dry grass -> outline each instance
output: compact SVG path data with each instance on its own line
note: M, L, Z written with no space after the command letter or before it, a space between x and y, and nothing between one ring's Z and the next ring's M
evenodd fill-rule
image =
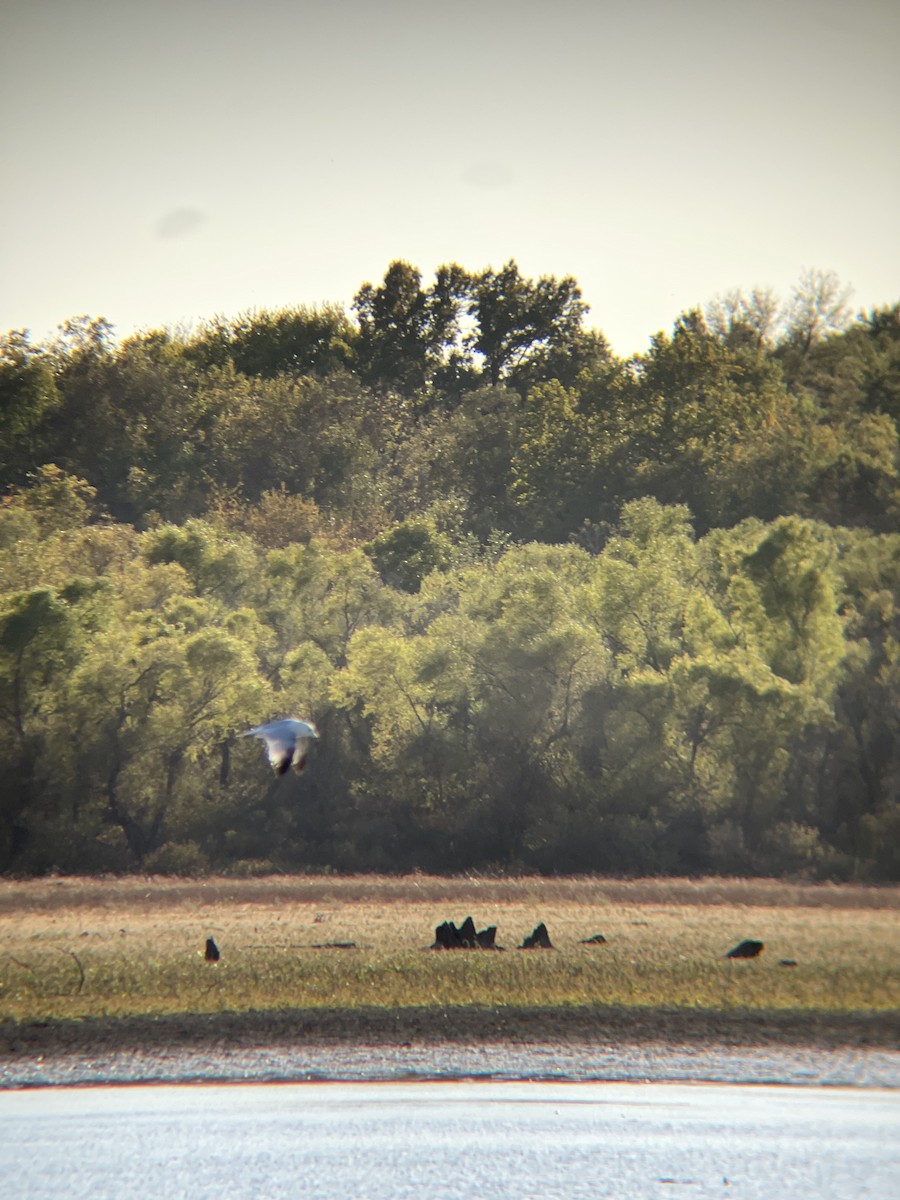
M0 1018L17 1021L181 1013L261 1012L288 1009L434 1009L454 1006L558 1009L579 1008L828 1014L896 1012L900 1007L900 980L895 951L899 889L817 887L748 880L444 879L413 876L404 878L278 878L262 880L72 879L0 882ZM479 928L495 923L504 952L425 952L440 921L460 921L471 913ZM725 952L745 936L763 940L767 948L757 961L727 961ZM555 951L519 951L515 948L540 920L547 924ZM202 954L206 936L214 936L223 953L219 965L207 964ZM599 932L607 938L604 945L584 946L579 940ZM354 941L354 950L314 947ZM796 967L780 967L779 959L796 959Z
M550 902L599 907L614 904L672 904L900 910L900 886L792 883L778 880L716 877L695 879L675 878L610 879L595 877L439 877L416 874L404 876L353 875L322 875L190 879L138 876L110 877L54 877L25 880L0 879L0 914L77 907L108 908L150 905L153 909L194 904L232 904L367 903L389 905L428 902L476 906L498 902Z

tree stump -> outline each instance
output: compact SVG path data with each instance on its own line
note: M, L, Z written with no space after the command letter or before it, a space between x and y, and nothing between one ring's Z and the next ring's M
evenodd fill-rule
M730 950L726 956L728 958L733 958L748 959L757 957L764 948L764 942L749 939L741 942Z
M489 949L498 950L502 948L495 945L495 940L497 927L493 925L477 932L472 916L468 916L458 928L452 921L446 921L435 928L435 941L430 948L435 950L450 949Z
M545 923L541 922L533 931L530 935L526 936L522 944L519 948L524 949L540 948L545 949L553 949Z

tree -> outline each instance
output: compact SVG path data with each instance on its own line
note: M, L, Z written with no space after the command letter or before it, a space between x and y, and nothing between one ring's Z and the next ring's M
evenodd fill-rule
M350 639L358 630L373 624L389 623L397 604L397 595L384 586L368 556L360 548L338 553L313 540L306 546L296 545L268 553L260 582L262 593L259 604L275 634L272 646L266 649L264 660L267 675L278 682L291 650L306 643L313 645L336 667L344 664Z
M374 563L384 583L405 592L414 593L419 591L423 577L434 570L448 567L451 559L451 550L449 539L439 533L432 522L419 520L404 522L383 533L362 548Z
M687 502L702 531L719 524L716 482L748 440L771 424L784 390L778 367L761 347L726 344L710 333L700 312L694 310L679 317L671 337L660 333L653 338L650 351L636 359L626 418L626 437L635 445L632 454L641 489L666 503Z
M581 773L571 754L571 732L578 723L584 693L608 672L608 658L598 634L582 616L583 592L595 570L590 556L574 547L531 545L509 548L492 566L478 565L463 574L457 612L440 617L433 628L447 649L432 664L436 688L443 686L444 674L457 681L458 691L451 726L464 732L467 751L463 824L469 840L467 851L485 861L515 865L527 861L551 861L553 847L565 843L581 796L576 785Z
M518 432L518 443L512 461L511 495L516 506L527 518L527 528L550 540L561 540L595 512L590 494L594 476L595 441L590 418L581 405L578 393L555 380L535 387L529 392Z
M56 531L71 531L80 528L96 515L96 501L97 489L83 479L67 473L55 464L45 464L27 476L27 486L14 489L6 499L6 512L19 509L33 516L40 536L46 536Z
M809 269L804 271L783 311L783 332L778 348L786 380L792 387L802 381L809 353L828 336L845 328L850 321L849 299L852 289L843 286L835 272Z
M4 597L0 609L0 754L5 782L0 807L0 864L7 868L18 851L28 827L22 822L29 809L38 799L43 750L48 740L47 724L58 704L57 684L64 669L73 662L76 628L67 605L51 588L38 588Z
M367 745L367 766L351 784L357 815L379 858L387 849L389 858L404 864L435 863L455 852L457 829L464 824L467 769L466 732L455 719L465 691L464 667L449 646L433 635L407 636L398 630L369 626L353 634L345 666L332 682L332 700L350 723L365 722L356 734Z
M542 352L560 351L577 345L587 307L581 299L581 292L574 278L543 276L536 281L523 278L513 259L497 272L490 268L471 278L468 310L476 325L470 339L472 348L485 359L487 379L494 388L505 378L513 380L528 358Z
M197 335L183 343L183 353L201 368L220 367L230 362L238 372L249 376L272 378L280 374L324 376L353 366L357 334L343 310L335 305L250 311L231 319L219 317L206 324Z
M496 388L482 387L466 393L450 412L437 410L420 419L408 438L398 441L391 456L390 501L396 516L411 519L425 511L451 506L464 532L486 541L494 531L511 529L516 518L509 495L511 464L524 402L514 389L504 386Z
M43 461L56 463L66 471L90 480L105 501L118 501L133 457L132 418L118 391L114 374L115 356L112 328L106 320L80 317L66 322L61 328L59 336L47 347L47 357L52 366L60 400L45 438Z
M423 289L420 271L405 262L395 261L390 264L381 285L363 284L354 298L353 308L359 322L359 371L363 381L374 387L389 387L409 396L420 394L434 378L440 366L446 363L457 336L461 303L466 275L457 265L443 266L438 270L435 283L429 289Z
M248 535L256 545L265 549L282 549L295 543L307 544L314 537L321 541L339 544L344 540L340 523L326 521L315 501L307 500L291 492L282 484L280 488L264 491L257 502L252 503L227 493L214 496L208 516L212 522Z
M602 633L620 671L627 672L644 666L662 673L676 655L686 652L686 614L693 576L697 573L697 557L689 510L684 506L663 506L653 499L647 498L624 505L616 534L607 543L598 561L596 585L590 607L591 618Z
M203 378L178 341L164 333L157 332L129 337L120 344L107 370L107 386L119 423L124 457L115 474L108 472L101 483L105 502L118 517L138 523L148 520L186 520L204 507L207 491L209 434L215 418L202 385Z
M187 602L186 598L168 602L162 623L114 621L92 644L72 679L68 718L76 731L80 772L103 802L107 819L120 829L133 863L142 864L168 841L173 840L202 805L206 789L197 762L207 762L216 747L245 721L244 713L258 708L265 689L249 644L217 623L214 605Z
M867 412L884 414L900 425L900 304L892 309L874 310L868 315L863 314L844 330L817 342L806 356L796 381L822 405L824 420L837 421Z
M225 605L237 607L253 588L259 567L259 553L253 542L245 535L227 534L209 523L198 519L187 522L182 526L171 525L163 526L144 535L143 546L146 560L149 564L176 563L185 570L198 594L215 598Z
M749 295L738 289L716 297L707 305L704 314L708 328L718 338L730 346L747 346L758 349L771 347L774 342L781 306L780 301L770 288L753 288Z
M37 466L32 457L39 451L42 427L61 401L51 365L42 349L32 346L27 331L11 331L0 339L0 470L7 482L22 482L26 471Z
M405 429L405 402L401 397L371 394L352 374L333 375L327 379L277 377L271 380L242 377L229 368L209 378L205 400L215 414L208 437L208 471L216 489L255 502L266 492L281 489L314 503L341 521L351 537L371 538L387 520L380 494L380 467Z
M829 737L826 756L816 776L822 782L815 796L826 835L852 860L854 874L864 874L873 867L879 878L897 878L896 845L893 837L900 797L900 572L900 536L893 534L877 536L857 530L840 532L841 611L845 620L846 653L838 688L834 724Z
M844 648L842 621L839 611L836 548L831 530L793 517L783 517L773 523L755 547L745 557L729 588L729 599L739 614L744 636L775 674L792 683L807 685L816 696L831 701Z

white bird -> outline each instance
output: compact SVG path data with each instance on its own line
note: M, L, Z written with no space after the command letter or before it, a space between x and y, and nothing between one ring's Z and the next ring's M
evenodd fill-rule
M284 775L292 764L296 773L301 773L305 768L310 747L319 736L317 729L312 723L292 718L287 718L273 721L251 729L240 735L244 737L253 736L265 741L269 760L277 776Z

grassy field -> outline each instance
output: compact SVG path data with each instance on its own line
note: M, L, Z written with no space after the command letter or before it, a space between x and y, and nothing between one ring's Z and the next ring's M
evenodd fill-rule
M0 1019L18 1024L66 1019L158 1017L168 1014L264 1013L291 1010L587 1010L779 1014L896 1016L900 1010L900 966L897 955L900 888L795 885L749 880L448 879L327 876L254 880L137 878L0 881ZM502 951L430 952L435 926L448 919L458 924L470 913L479 929L494 924ZM763 940L766 950L756 960L727 960L724 954L743 937ZM515 949L540 920L547 924L554 950ZM205 961L202 949L212 935L223 956L215 966ZM583 945L580 940L601 932L605 944Z

